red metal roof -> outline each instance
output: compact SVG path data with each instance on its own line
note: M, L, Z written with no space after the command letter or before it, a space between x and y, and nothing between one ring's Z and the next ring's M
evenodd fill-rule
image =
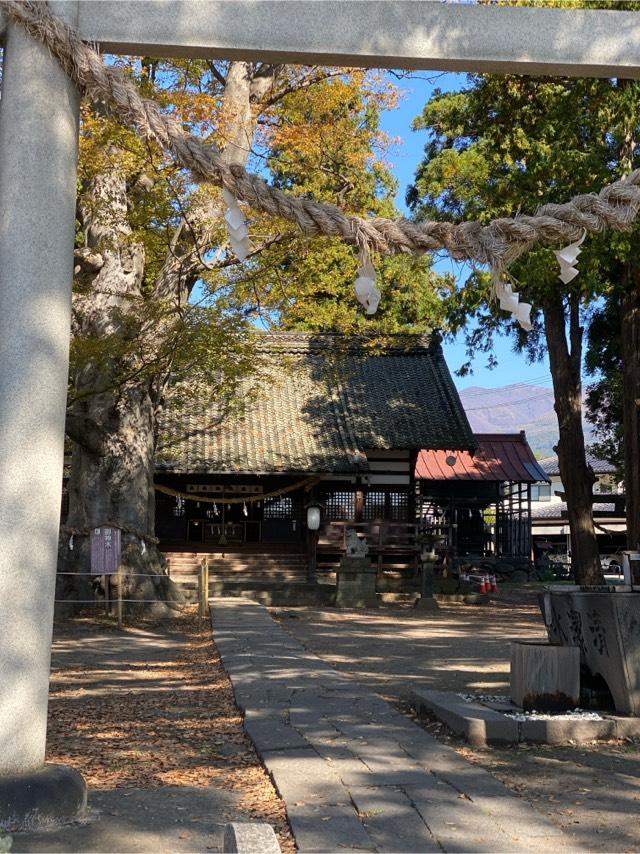
M531 483L541 481L549 482L549 477L537 462L527 442L524 432L513 434L473 434L478 446L475 452L461 451L432 450L424 449L419 452L416 465L416 478L424 480L472 480L526 482ZM455 457L456 461L451 467L446 461L447 457Z

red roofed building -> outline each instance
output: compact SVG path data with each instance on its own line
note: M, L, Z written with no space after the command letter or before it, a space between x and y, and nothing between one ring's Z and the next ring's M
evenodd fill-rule
M438 531L446 537L446 547L454 556L467 554L525 558L531 557L531 488L534 484L550 480L535 458L523 431L515 434L475 434L476 451L421 450L418 455L415 472L418 491L421 520L424 526Z

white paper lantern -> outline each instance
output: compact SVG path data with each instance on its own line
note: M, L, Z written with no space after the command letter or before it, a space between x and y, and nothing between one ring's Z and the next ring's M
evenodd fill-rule
M310 505L307 510L307 526L309 530L315 531L320 528L321 516L321 510L319 506L315 505Z

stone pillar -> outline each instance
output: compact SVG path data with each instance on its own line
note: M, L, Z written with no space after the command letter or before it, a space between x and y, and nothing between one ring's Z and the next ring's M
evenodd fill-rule
M378 607L378 601L376 593L376 587L377 569L366 556L353 556L345 553L341 558L337 572L335 603L337 607L348 608L373 608Z
M421 594L415 603L415 608L419 610L428 611L434 611L440 609L433 595L433 576L434 566L436 559L436 554L433 546L424 546L420 555L421 579Z
M87 797L81 777L68 769L44 769L49 674L63 462L64 427L67 385L75 209L79 95L50 52L13 24L7 30L0 116L0 683L0 792L11 792L10 807L4 799L0 803L0 827L27 825L46 818L48 795L57 790L63 814ZM55 11L74 24L78 9L78 2L51 3ZM38 803L18 790L26 786ZM65 789L72 791L71 801L62 795ZM54 817L68 817L53 809Z

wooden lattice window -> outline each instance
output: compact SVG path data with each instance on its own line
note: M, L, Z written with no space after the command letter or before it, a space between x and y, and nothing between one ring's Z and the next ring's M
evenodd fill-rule
M363 521L372 521L378 519L386 519L386 493L383 491L368 491L365 496L365 500L363 512Z
M295 516L295 504L292 496L280 496L266 499L264 503L264 519L293 519Z
M387 492L387 519L390 521L404 522L408 520L408 514L409 500L408 492L404 491Z
M345 491L326 492L324 497L325 511L325 516L328 521L353 521L355 517L355 493L352 491Z

